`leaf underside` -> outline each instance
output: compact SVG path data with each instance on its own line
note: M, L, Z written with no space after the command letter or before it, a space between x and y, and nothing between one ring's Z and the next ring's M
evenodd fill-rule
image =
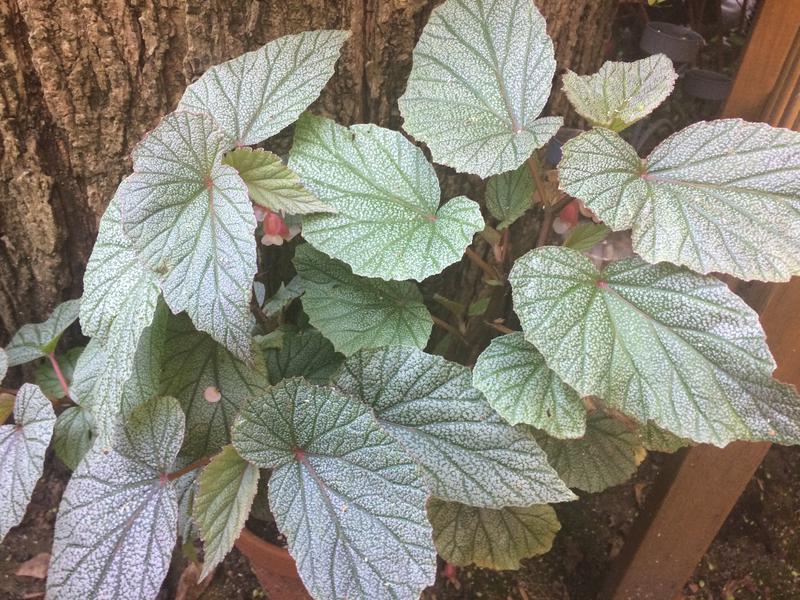
M348 264L356 275L386 279L422 279L440 272L447 266L459 260L475 234L485 227L477 204L463 196L452 199L440 207L440 189L436 174L422 152L400 133L370 124L343 127L330 120L306 114L298 120L289 164L300 176L304 184L319 198L333 207L337 214L313 214L303 219L303 236L315 248Z
M736 119L694 123L666 139L645 159L640 159L634 148L616 134L606 129L595 129L570 140L564 147L559 169L560 185L565 192L581 200L614 230L633 229L633 250L650 263L665 261L686 266L701 273L722 272L747 280L784 281L800 273L800 133Z
M7 367L16 366L45 356L54 351L61 336L64 332L78 317L80 309L80 298L60 303L45 322L22 325L5 348Z
M532 251L517 261L510 275L514 304L526 337L543 355L550 367L583 396L594 395L642 424L649 420L678 436L722 446L733 440L765 440L790 444L800 442L800 401L794 388L771 379L775 367L755 312L718 280L667 264L649 265L637 257L613 262L600 273L586 257L571 249L548 247Z
M274 469L269 484L270 505L279 529L286 536L289 550L296 562L300 576L313 597L319 600L398 598L417 598L423 589L434 581L436 566L430 526L424 512L426 494L417 474L415 465L397 443L383 431L364 405L331 389L314 386L299 379L291 379L282 382L245 406L233 429L233 445L244 458L260 467Z
M306 243L297 249L293 260L305 292L302 299L303 308L308 315L310 323L332 341L337 350L346 355L352 354L360 349L394 345L425 347L434 323L424 303L422 295L414 282L406 281L390 281L356 276L346 264L331 258Z
M429 147L435 161L460 171L476 174L483 178L517 168L556 133L563 122L561 117L537 118L547 102L556 65L552 41L547 34L545 20L530 0L448 0L433 11L413 52L413 64L405 92L398 102L405 130Z
M548 552L560 527L555 511L548 505L535 505L528 507L515 507L496 509L478 508L454 502L448 502L432 497L428 504L428 515L433 527L434 542L438 552L447 562L460 566L472 565L499 570L515 570L521 568L520 560Z
M21 522L32 497L35 486L43 472L46 451L50 441L56 419L50 402L34 384L24 384L17 392L14 405L15 424L0 425L0 542L10 529Z
M532 437L511 427L494 413L480 392L473 388L469 369L413 348L396 347L360 352L347 359L334 380L335 387L343 393L359 400L374 411L384 430L397 439L419 465L424 478L434 495L440 498L494 508L570 500L574 497L556 475Z

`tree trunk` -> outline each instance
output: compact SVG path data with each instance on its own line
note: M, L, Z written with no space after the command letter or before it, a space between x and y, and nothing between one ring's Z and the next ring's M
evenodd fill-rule
M396 129L401 123L396 102L405 87L413 46L436 0L0 0L0 345L23 323L44 318L59 300L80 296L82 275L96 234L98 220L120 180L130 171L129 153L136 142L176 105L185 87L209 66L255 48L279 36L308 29L343 28L353 31L335 75L315 108L345 123L372 121ZM535 0L547 18L555 42L559 66L587 73L599 66L618 0ZM442 170L446 187L470 189L475 199L483 197L474 179L458 178ZM555 113L565 113L564 98L557 92L550 108ZM478 276L465 272L458 274L463 283ZM285 135L275 148L284 152L288 147ZM471 271L465 263L458 269Z

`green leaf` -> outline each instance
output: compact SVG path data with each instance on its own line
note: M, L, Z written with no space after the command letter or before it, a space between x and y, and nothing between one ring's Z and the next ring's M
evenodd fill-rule
M210 68L195 82L187 88L179 104L178 110L210 114L230 140L232 145L253 145L273 136L292 123L316 99L332 75L343 44L350 35L348 31L321 30L283 36L256 50Z
M467 368L413 348L395 347L361 352L347 359L334 380L334 386L343 393L359 400L373 411L385 431L400 442L418 464L425 480L434 495L443 499L493 508L570 500L574 497L559 479L532 437L509 426L494 413L480 392L471 386L471 372Z
M198 479L198 490L195 496L193 506L193 515L201 534L204 544L204 559L200 580L211 574L232 548L244 525L257 490L260 470L240 457L231 445L224 447L203 470Z
M269 151L244 147L232 150L223 159L223 163L235 168L248 187L248 192L253 202L276 212L287 214L307 214L317 212L333 212L332 208L318 199L304 187L296 173L282 163L280 157Z
M649 421L647 424L639 428L637 433L644 448L649 451L654 451L668 453L673 453L682 448L691 445L691 441L677 436L657 426Z
M316 248L350 265L356 275L386 279L423 279L458 261L476 233L485 227L477 204L463 196L452 199L440 207L440 190L436 174L422 152L400 133L368 124L343 127L327 119L306 114L298 121L289 163L310 190L336 210L337 214L314 214L303 218L303 237Z
M52 554L47 579L47 597L53 600L83 598L113 598L121 600L155 599L166 574L177 535L177 497L174 484L165 477L172 469L183 435L184 418L177 401L171 398L156 398L137 407L119 431L112 450L105 450L96 443L77 467L64 492L56 521Z
M81 327L84 334L97 339L104 347L109 360L108 368L116 371L119 378L125 381L132 371L134 353L131 349L137 348L142 331L153 322L160 293L156 275L144 266L136 253L131 241L123 231L122 214L122 194L117 193L112 199L100 222L98 235L84 275L84 293L81 301L80 314Z
M301 279L296 275L288 284L281 283L277 292L268 300L264 303L263 308L264 313L268 316L274 316L289 306L292 301L302 296L304 289Z
M158 393L161 375L161 358L163 354L165 330L168 310L162 301L157 308L151 324L143 330L133 354L131 372L126 378L109 366L108 353L96 337L91 340L77 361L70 390L72 399L91 413L99 443L108 449L119 423L127 417L135 407L152 398Z
M331 342L321 335L317 330L288 331L284 334L282 347L278 349L268 349L264 352L270 384L276 384L282 380L294 377L302 377L311 383L322 384L328 383L345 358L336 352Z
M240 360L206 334L196 330L184 314L169 319L167 329L163 362L162 393L175 397L179 400L186 415L186 438L181 454L193 459L216 452L230 442L229 431L235 417L245 400L261 394L268 385L263 358L257 355L251 365Z
M563 246L582 252L588 251L607 237L611 230L605 224L586 223L582 223L571 229L564 242Z
M305 290L302 300L303 308L308 315L310 323L332 341L337 350L347 355L352 354L362 348L372 348L391 345L425 346L432 330L433 321L423 302L423 297L415 283L406 281L399 282L355 276L346 264L333 259L306 244L297 248L294 259L294 264Z
M567 97L577 112L595 125L608 128L614 131L621 131L648 115L670 95L678 76L670 59L661 53L633 62L605 62L596 74L581 76L568 70L563 77L563 86Z
M573 250L549 247L530 252L516 262L510 276L515 307L527 340L537 347L552 369L583 396L594 395L643 424L649 420L679 436L722 446L735 439L764 440L790 444L800 442L800 399L793 387L774 381L770 376L775 367L755 312L718 280L666 264L650 265L635 257L613 263L600 273L586 257Z
M614 230L633 229L633 250L651 263L665 261L686 266L701 273L722 272L744 279L785 281L800 271L800 133L735 119L692 124L665 140L645 159L640 159L633 147L610 130L596 129L578 136L565 145L559 171L562 190L582 201Z
M643 448L636 434L628 429L625 424L600 411L594 411L587 419L585 435L579 439L561 440L541 433L536 436L539 443L545 451L550 462L569 487L594 493L625 482L634 474L645 453Z
M4 379L7 372L8 366L8 358L6 353L4 349L0 347L0 383Z
M524 164L517 169L489 177L486 187L486 207L492 216L499 221L497 229L504 229L508 227L524 214L532 205L535 187L528 165Z
M249 306L256 267L255 218L245 185L234 169L220 162L227 143L222 132L216 129L210 117L180 112L170 114L137 145L133 153L134 173L123 182L118 193L125 199L122 210L125 233L131 238L140 259L157 274L164 298L174 314L185 310L199 329L208 333L242 359L250 360L252 349L250 330L251 318Z
M50 398L60 398L64 397L64 392L51 363L47 361L38 366L34 375L35 382L46 396ZM75 347L62 354L55 357L61 371L68 385L72 382L75 367L84 347Z
M547 33L545 20L530 0L448 0L432 12L413 54L413 66L404 95L398 100L405 130L430 148L434 161L483 178L517 168L552 137L563 123L562 117L537 118L547 102L556 66L553 44Z
M80 298L60 303L45 322L23 325L15 334L5 349L7 367L13 367L45 356L54 351L61 336L64 332L78 317L80 306Z
M555 511L548 505L494 509L472 507L460 503L443 501L437 498L431 498L428 504L428 515L433 527L434 546L445 561L460 566L472 565L499 570L515 570L521 567L520 560L548 552L560 527Z
M53 436L53 447L57 457L70 469L74 471L79 463L92 446L95 436L93 429L93 420L90 411L80 406L74 406L68 408L60 414L56 420Z
M43 472L46 451L51 438L56 418L50 402L34 384L25 384L17 392L14 407L15 425L0 425L0 542L10 529L21 522L32 497L35 486Z
M242 457L262 468L274 468L269 484L270 505L279 530L286 536L289 550L296 562L300 576L313 597L319 600L371 600L377 598L417 598L423 589L435 580L436 566L430 526L425 517L426 494L417 474L415 465L396 441L383 431L367 407L331 389L314 386L297 379L283 381L246 405L234 425L233 444Z
M579 394L564 383L546 364L544 358L524 337L522 333L517 332L495 338L479 357L473 371L473 385L483 393L492 407L507 421L513 425L524 423L545 431L552 436L560 438L575 438L584 435L586 419L586 410Z
M200 536L192 515L194 503L197 491L197 486L198 470L193 470L175 480L174 483L178 500L178 534L183 544L191 543ZM180 469L189 465L192 461L184 457L179 456L176 462L175 468Z

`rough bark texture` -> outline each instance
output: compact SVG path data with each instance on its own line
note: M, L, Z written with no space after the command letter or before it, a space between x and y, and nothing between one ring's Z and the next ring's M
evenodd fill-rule
M335 75L316 108L346 123L370 121L394 128L401 124L395 101L404 89L413 46L436 0L0 0L0 345L24 322L44 318L58 301L80 295L82 274L96 234L97 222L120 180L130 170L129 153L135 143L177 104L184 88L208 67L288 33L317 28L345 28L353 31ZM601 64L617 0L537 0L555 40L560 67L587 73ZM470 187L476 182L443 172L446 187ZM557 93L550 108L555 113L565 113L564 99ZM460 289L478 274L459 273ZM480 199L480 187L471 194Z

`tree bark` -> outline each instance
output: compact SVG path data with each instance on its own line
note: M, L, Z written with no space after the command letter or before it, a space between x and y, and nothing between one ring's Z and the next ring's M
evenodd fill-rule
M130 171L130 150L163 115L174 109L186 85L196 79L209 66L255 48L279 36L308 29L343 28L353 31L336 73L314 109L346 123L372 121L395 129L401 124L396 101L404 89L414 45L436 1L426 0L47 0L0 0L0 345L24 322L43 319L60 300L80 296L82 275L97 231L97 224L118 183ZM618 0L537 0L554 38L560 67L588 73L600 65ZM450 189L468 190L473 198L482 199L482 188L474 179L458 177L442 169L446 198ZM567 104L557 90L549 110L563 115ZM465 264L459 266L461 284L479 277ZM288 138L285 134L271 146L285 153Z

